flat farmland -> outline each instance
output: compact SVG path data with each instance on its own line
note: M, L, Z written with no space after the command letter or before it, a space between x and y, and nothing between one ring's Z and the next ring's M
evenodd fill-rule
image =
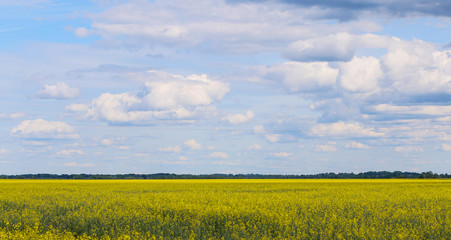
M246 180L237 180L0 180L0 239L451 239L451 180Z

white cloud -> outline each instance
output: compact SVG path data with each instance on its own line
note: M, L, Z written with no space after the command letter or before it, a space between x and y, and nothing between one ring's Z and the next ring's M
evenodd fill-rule
M66 109L73 112L87 112L89 110L89 106L85 104L73 104L66 106Z
M21 113L17 112L18 113L1 113L0 115L0 119L14 119L21 118L27 115L25 113Z
M130 147L128 146L126 146L122 145L124 146L119 146L118 149L123 150L130 150Z
M297 62L287 62L267 67L257 67L256 70L263 78L272 80L278 84L281 80L284 87L290 92L312 92L333 87L336 83L339 71L336 69L329 66L327 62L311 62L307 63Z
M186 165L189 163L185 160L181 160L179 159L178 161L174 161L166 160L161 161L161 163L167 164L170 165Z
M156 81L146 81L145 84L149 91L149 93L143 98L143 102L147 105L153 108L175 108L179 106L191 106L208 105L215 101L221 100L229 90L229 88L227 84L217 81L210 80L206 75L192 75L185 77L179 75L169 74L164 72L154 71L148 71L149 77L153 79L159 79Z
M134 153L134 156L137 157L146 157L151 156L149 154L145 153Z
M309 62L314 61L347 61L353 58L354 54L356 50L356 40L354 36L348 33L343 32L325 36L297 41L290 44L283 54L287 59L295 61L305 61Z
M184 145L188 147L192 150L200 150L202 147L202 145L195 140L194 139L190 139L192 140L189 140L185 142L184 141Z
M181 161L185 161L190 160L186 157L184 156L180 156L177 158Z
M344 63L340 63L340 72L339 81L341 86L345 89L349 91L356 92L366 92L375 91L378 86L378 81L383 78L383 73L378 59L373 57L354 57L351 61Z
M424 151L422 147L420 146L397 146L399 147L395 147L395 151L398 152L422 152Z
M76 28L74 31L74 32L76 36L81 38L86 37L88 37L91 33L91 31L83 27L79 27L81 28Z
M1 150L0 148L0 155L2 155L9 154L11 151L7 149L2 148Z
M218 158L227 159L229 158L228 154L223 152L214 152L210 154L210 157L214 158Z
M204 47L210 46L218 51L239 52L239 53L263 50L271 50L283 48L289 43L298 40L321 35L344 31L350 28L360 28L354 23L345 24L335 25L317 22L314 26L308 22L326 14L327 10L319 8L296 8L275 2L267 2L260 4L251 2L230 4L226 1L202 1L186 0L180 1L130 2L116 6L98 14L93 15L93 22L90 29L78 31L83 34L87 32L102 36L106 42L110 41L116 45L127 46L164 45L174 47L192 47L200 45ZM339 44L335 46L342 48Z
M37 146L44 146L48 145L48 142L36 141L24 140L26 141L23 141L24 144L29 145L34 147Z
M231 124L239 124L248 122L254 118L254 114L253 112L249 110L244 114L230 114L222 118L221 120L227 122Z
M262 133L266 132L266 131L263 125L255 125L253 129L254 133Z
M312 109L323 113L320 120L329 122L342 121L360 121L366 118L404 118L412 116L404 116L396 110L400 110L406 114L420 114L426 117L434 117L440 115L446 115L449 110L446 104L451 93L451 50L437 50L433 44L419 40L406 41L393 37L381 36L373 34L365 34L361 35L348 35L355 48L381 52L386 51L381 57L366 56L349 58L347 62L330 63L326 62L289 62L254 68L259 79L268 79L285 87L289 92L302 93L302 97L315 101ZM305 44L314 42L319 40L316 38L312 40L303 40L299 42ZM375 107L379 111L382 107L391 112L374 111ZM372 111L375 115L367 114L367 110ZM412 106L412 102L417 102L418 106ZM405 104L408 106L395 106ZM392 114L385 117L384 114ZM309 61L307 56L305 61ZM342 60L347 60L345 56Z
M419 40L407 41L403 41L399 39L395 39L389 44L387 54L381 57L381 61L388 77L392 83L390 87L402 94L417 95L435 93L451 93L451 50L437 51L433 44Z
M159 151L166 152L181 152L181 148L179 146L175 145L176 146L169 146L165 148L159 148Z
M444 151L451 151L451 145L449 144L444 143L442 144L441 145L441 149Z
M102 145L106 146L110 146L111 145L115 142L115 139L109 138L105 138L107 139L101 139L101 141L100 141Z
M223 165L236 166L240 165L240 160L235 160L233 161L217 161L213 162L213 164L218 165Z
M121 147L125 147L127 146L120 145L122 141L123 143L125 139L124 137L112 137L110 138L104 138L100 139L100 144L104 146L110 146L115 145L119 148Z
M272 143L278 142L280 139L280 135L278 134L269 134L265 135L266 140Z
M48 153L54 148L51 146L46 146L45 145L41 146L25 147L27 148L23 147L19 150L19 152L32 153L32 154L39 153Z
M18 126L14 127L11 131L11 135L17 137L30 138L47 139L45 138L54 139L69 139L78 138L79 136L78 134L74 133L75 129L67 123L58 121L48 121L41 119L34 120L26 120L21 122Z
M336 146L332 145L316 145L315 149L313 150L316 152L333 152L337 151L337 150Z
M410 119L404 120L400 120L392 121L391 124L384 128L379 129L384 132L389 139L402 139L406 140L409 139L409 143L414 143L411 141L420 142L434 140L448 141L448 134L451 133L451 127L445 123L441 123L433 122L429 119Z
M120 122L139 121L144 119L154 117L152 116L157 114L153 112L141 111L128 111L129 108L138 107L142 100L133 94L129 93L115 94L105 93L100 96L92 101L89 107L88 106L84 107L78 103L76 106L71 105L69 108L71 110L81 110L80 112L84 113L86 117L96 119L100 118L100 119L109 121L114 122ZM86 112L82 111L86 109L88 110Z
M354 141L348 143L346 143L345 147L349 149L369 149L370 147L368 145Z
M386 114L401 114L420 115L443 116L447 116L451 115L451 106L428 105L415 105L403 106L388 104L380 104L375 106L370 107L369 109L376 112Z
M262 150L262 148L259 144L255 143L247 147L247 150Z
M59 152L55 153L59 156L65 157L69 157L75 155L81 155L85 153L81 150L74 149L70 149L68 150L63 150Z
M293 156L293 153L287 152L275 152L271 153L268 153L272 156L279 158L287 158Z
M144 123L160 119L185 119L201 117L208 117L216 114L216 109L211 103L222 99L229 90L228 84L208 79L206 75L191 75L187 77L156 71L148 71L141 76L147 89L144 93L137 94L128 92L117 94L105 93L94 99L89 106L77 104L68 106L67 109L82 114L86 118L99 119L115 123Z
M69 99L76 98L80 93L79 89L77 88L71 88L66 84L64 82L60 82L55 85L45 85L44 89L40 90L37 95L37 97L45 99Z
M95 164L88 163L80 164L76 162L66 162L68 163L64 163L63 166L70 167L93 167L94 165Z
M336 122L338 123L324 124L318 124L311 128L311 133L314 135L321 136L321 137L325 136L348 137L379 137L384 136L384 133L375 132L373 128L368 128L364 127L361 123L352 123Z

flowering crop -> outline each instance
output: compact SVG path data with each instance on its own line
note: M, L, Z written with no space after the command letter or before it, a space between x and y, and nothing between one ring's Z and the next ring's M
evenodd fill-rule
M451 234L451 181L447 180L0 180L0 239L272 239L448 239Z

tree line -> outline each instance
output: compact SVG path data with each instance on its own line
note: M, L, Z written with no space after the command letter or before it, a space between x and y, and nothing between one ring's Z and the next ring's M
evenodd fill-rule
M277 174L197 174L180 174L166 173L144 174L50 174L46 173L38 174L1 175L0 174L0 179L394 179L414 179L437 178L451 178L451 175L447 174L441 174L433 173L432 171L419 173L415 172L406 172L396 171L392 172L386 171L368 171L370 172L356 173L334 173L334 172L314 174L289 175Z

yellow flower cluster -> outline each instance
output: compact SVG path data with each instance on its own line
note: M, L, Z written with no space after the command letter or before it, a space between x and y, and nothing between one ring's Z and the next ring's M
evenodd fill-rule
M451 181L447 180L0 180L0 239L223 239L451 239Z

